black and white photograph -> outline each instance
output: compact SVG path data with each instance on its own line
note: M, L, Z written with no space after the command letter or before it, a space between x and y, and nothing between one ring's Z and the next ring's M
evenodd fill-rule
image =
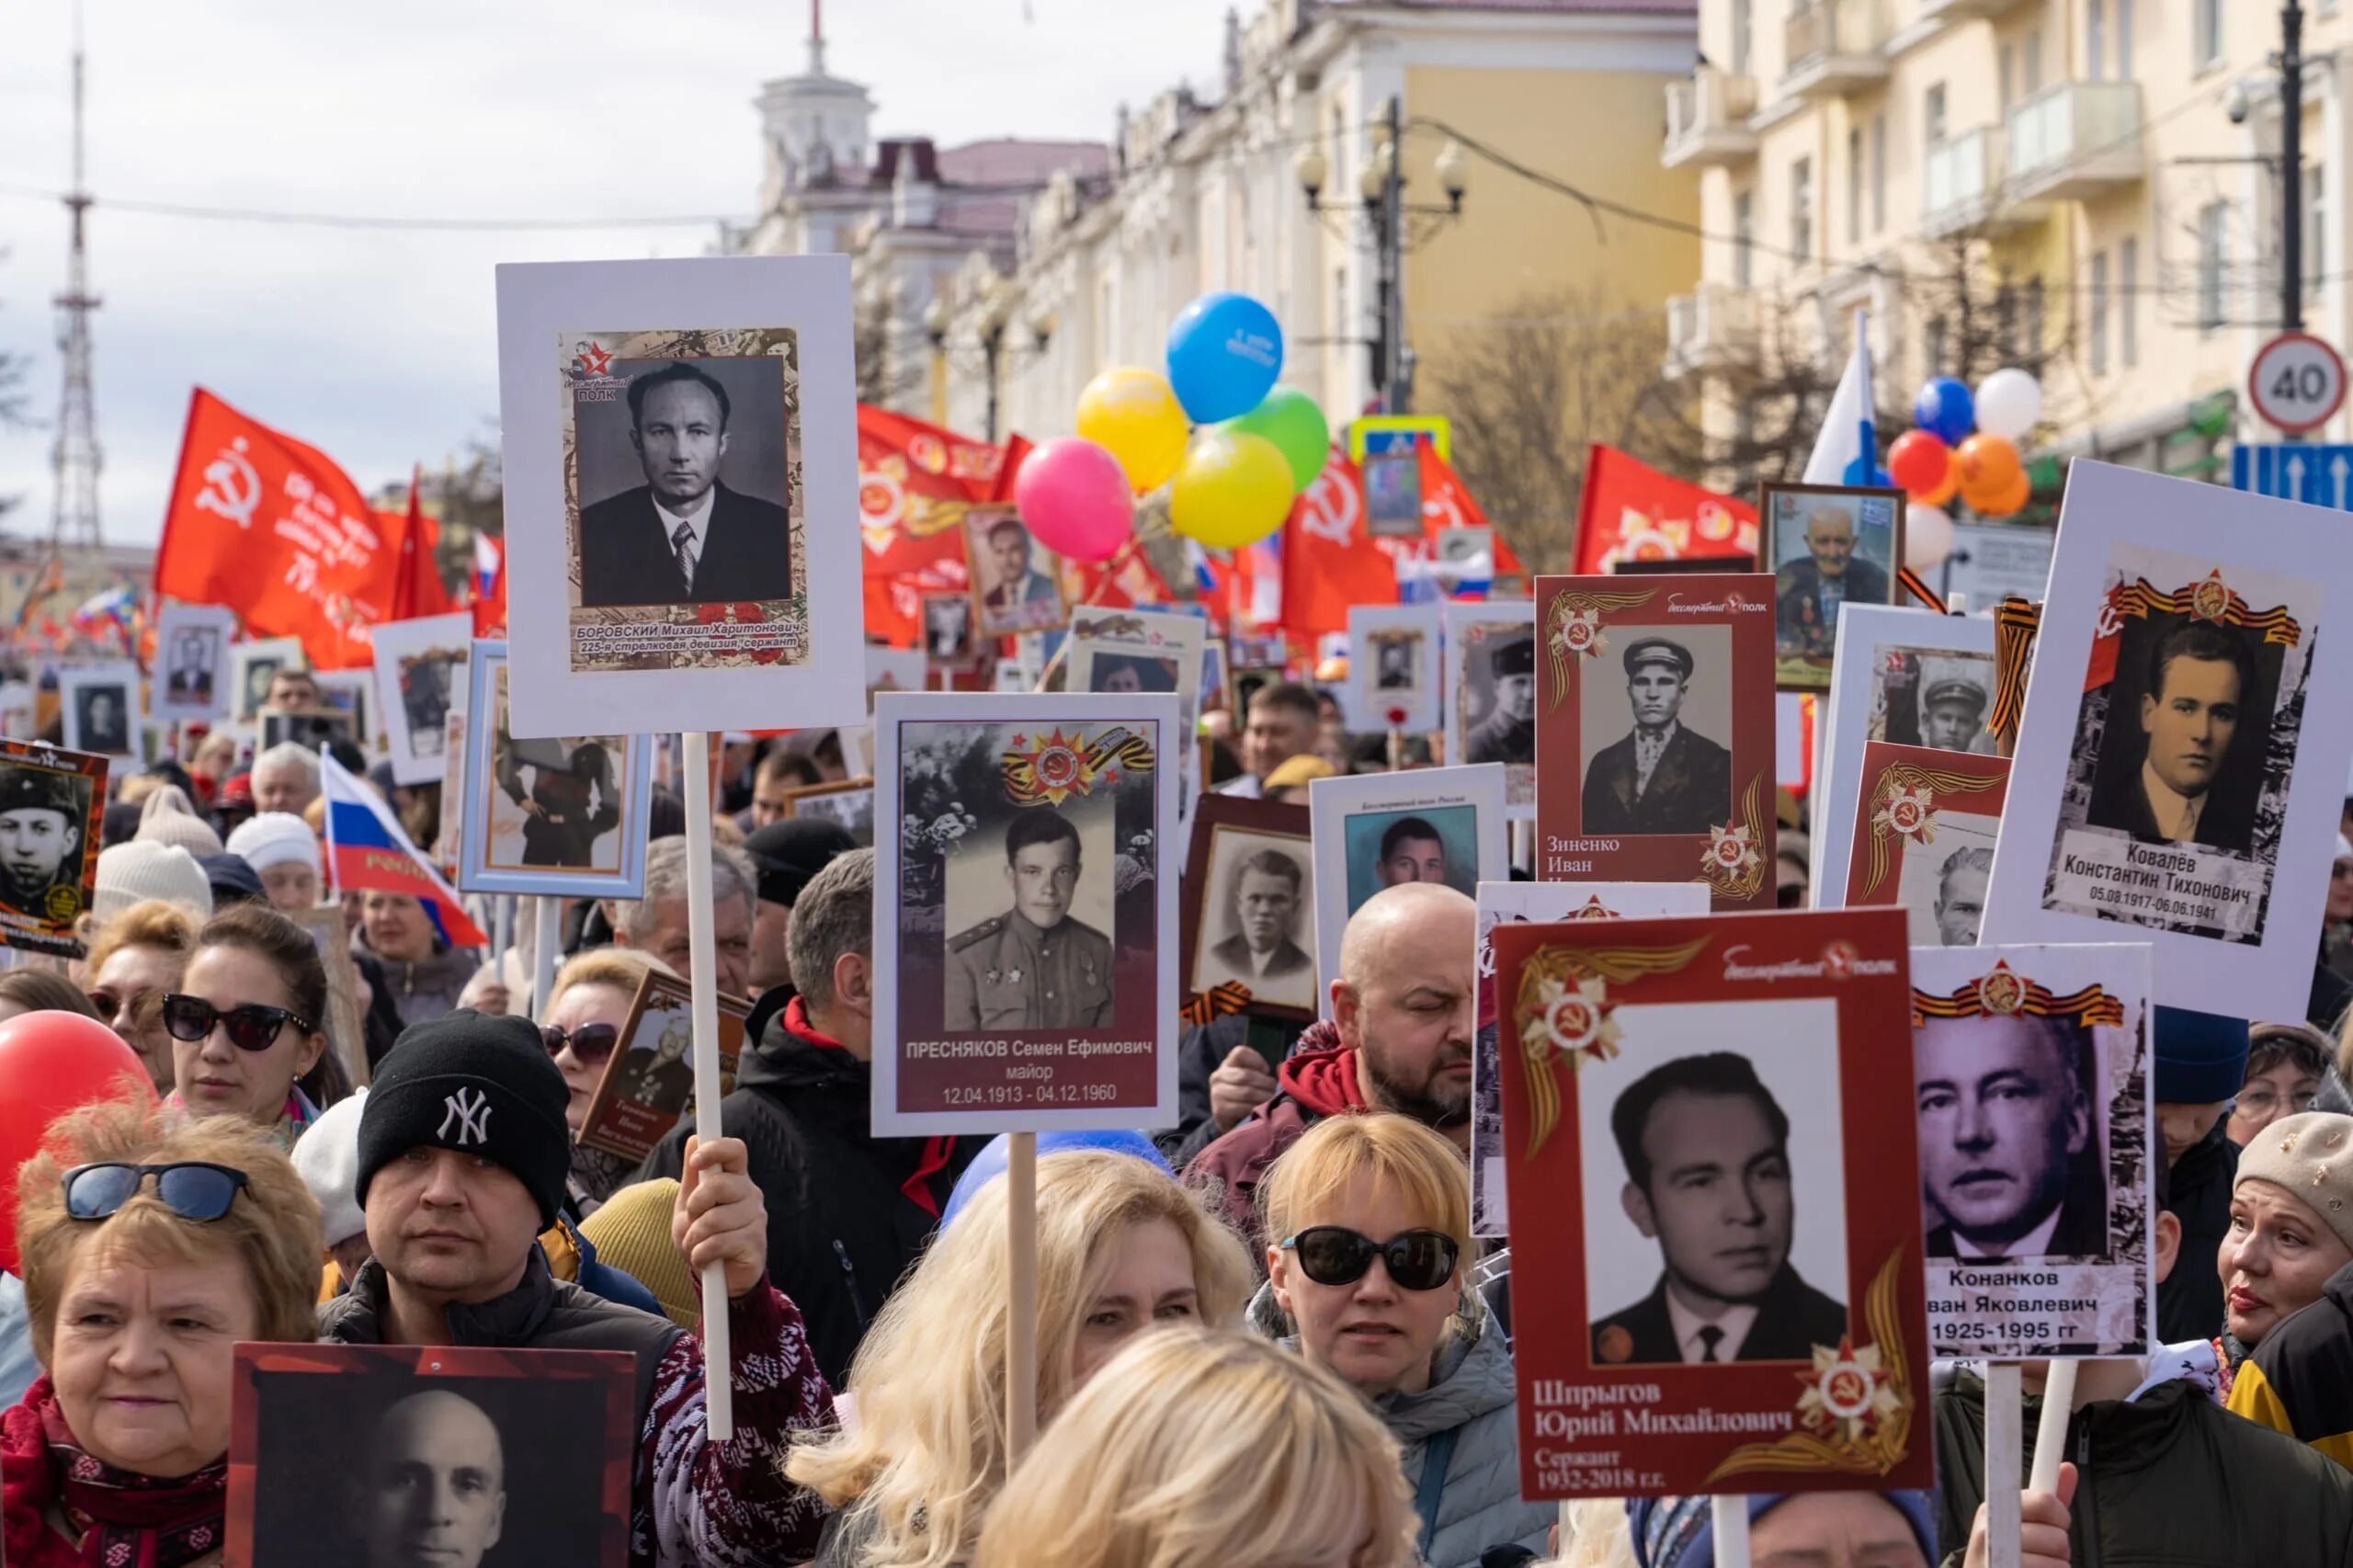
M227 1560L252 1568L310 1568L324 1562L387 1568L623 1568L630 1560L628 1528L636 1433L634 1362L627 1353L437 1346L427 1355L404 1346L241 1344L235 1348L229 1456Z
M303 668L306 663L299 639L290 636L234 642L231 648L231 686L234 702L234 719L248 725L256 722L260 710L267 703L273 682L280 668Z
M857 691L837 679L862 639L857 530L818 525L858 515L847 266L835 256L732 256L687 260L506 264L496 268L510 625L517 738L760 728L783 702L807 726L856 722Z
M1314 779L1308 788L1314 859L1312 875L1319 972L1337 976L1341 932L1357 909L1381 889L1408 881L1441 882L1472 898L1480 881L1508 879L1504 767L1486 764ZM1328 1010L1329 996L1321 996L1318 1006Z
M60 671L58 685L63 744L68 750L85 751L144 766L142 716L141 712L142 678L137 666L127 661Z
M2149 949L2145 945L2011 946L1914 953L1914 1058L1932 1354L1941 1356L2137 1355L2149 1344L2151 1301L2145 1205L2152 1135L2145 1043Z
M979 635L986 637L1015 635L1064 625L1070 615L1059 580L1060 559L1037 542L1012 506L974 506L966 512L963 526L971 570L972 597Z
M75 925L93 902L108 766L105 756L9 738L0 740L0 946L76 958L83 954Z
M874 698L886 691L918 691L926 688L926 656L919 650L892 648L870 644L865 650L865 674L870 716Z
M348 670L313 672L313 681L318 692L318 706L348 715L355 743L372 758L378 752L380 730L374 700L374 677L371 666Z
M373 634L375 695L395 782L409 786L437 781L443 776L448 714L464 680L473 618L468 611L379 625Z
M937 667L960 667L972 662L974 653L973 608L970 596L960 594L927 594L922 597L925 655Z
M1353 606L1348 609L1349 679L1347 707L1354 727L1364 729L1403 729L1410 733L1435 730L1441 726L1439 662L1442 619L1438 604Z
M1435 536L1434 558L1441 566L1450 568L1460 576L1468 568L1485 567L1487 574L1492 574L1495 554L1493 528L1488 527L1465 526L1440 528Z
M468 892L550 893L620 898L636 897L642 889L644 847L651 804L651 738L608 733L523 739L511 732L510 666L504 642L477 641L469 657L469 750L460 888Z
M946 857L943 905L945 950L942 1028L950 1036L1031 1029L1095 1029L1110 1026L1117 1015L1115 953L1118 821L1116 800L1108 794L993 812Z
M1733 633L1730 626L1694 624L1658 633L1629 630L1624 640L1579 687L1583 831L1591 835L1701 835L1731 819L1733 780Z
M1072 691L1123 695L1169 692L1179 697L1181 720L1189 734L1198 722L1202 688L1202 649L1207 631L1206 619L1188 614L1131 608L1112 610L1080 608L1074 614L1067 647L1065 688ZM1176 768L1180 790L1180 821L1189 821L1191 806L1197 796L1195 747L1183 747Z
M1187 983L1188 993L1207 992L1233 982L1247 987L1253 1002L1311 1012L1317 1006L1317 986L1313 947L1311 852L1307 841L1229 827L1212 829L1209 845L1201 942Z
M229 714L233 674L229 653L235 628L235 613L225 607L165 601L158 614L155 631L155 668L151 693L152 716L162 722L211 722Z
M782 813L787 817L813 817L831 821L843 827L860 846L871 846L875 839L873 780L870 778L858 778L846 780L801 787L787 792Z
M1998 747L1985 723L1995 683L1993 656L1899 648L1891 652L1877 669L1870 738L1897 744L1984 756L1995 755Z
M1860 487L1768 484L1763 488L1762 523L1766 560L1775 575L1777 683L1785 689L1823 689L1828 686L1842 607L1847 604L1893 605L1898 602L1897 571L1901 562L1904 495L1900 490Z
M1536 644L1533 601L1522 600L1446 605L1445 609L1447 756L1469 764L1496 763L1506 766L1507 806L1513 819L1533 819L1535 805Z
M285 709L265 706L256 715L256 755L289 741L313 751L339 741L363 746L353 714L328 707Z

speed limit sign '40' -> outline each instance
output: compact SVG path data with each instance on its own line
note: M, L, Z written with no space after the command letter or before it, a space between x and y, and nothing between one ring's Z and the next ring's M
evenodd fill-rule
M2249 391L2254 408L2264 420L2287 434L2297 435L2317 428L2335 415L2346 398L2346 365L2336 351L2324 340L2302 332L2287 332L2271 338L2256 356L2249 373Z

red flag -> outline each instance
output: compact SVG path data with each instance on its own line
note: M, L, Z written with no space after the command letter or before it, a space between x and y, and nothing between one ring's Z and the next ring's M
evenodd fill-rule
M157 556L155 585L157 592L187 602L225 604L238 612L249 635L297 635L314 668L340 670L369 664L371 626L393 619L400 556L355 483L316 449L252 420L199 387L194 393Z
M1619 560L1668 560L1755 555L1759 546L1756 509L1737 500L1659 472L1620 450L1597 443L1590 446L1582 493L1574 570L1578 574L1607 574Z
M962 522L967 506L996 498L1001 476L1011 472L1005 449L966 438L908 416L860 404L858 418L866 631L899 647L916 646L924 593L963 592L970 584Z
M399 519L400 559L392 619L404 619L446 613L455 608L438 569L438 523L422 510L418 472L414 467L406 511Z
M1399 597L1392 541L1371 539L1366 532L1366 507L1362 477L1358 466L1336 450L1314 483L1299 496L1282 529L1283 600L1280 625L1299 642L1310 646L1320 634L1345 631L1350 604L1395 604Z

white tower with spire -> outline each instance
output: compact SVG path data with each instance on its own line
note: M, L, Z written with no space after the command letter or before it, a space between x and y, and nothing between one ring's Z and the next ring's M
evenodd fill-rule
M831 75L825 68L821 0L811 0L806 69L801 74L767 81L755 103L761 116L767 149L761 203L767 215L797 206L813 209L827 206L821 192L862 187L872 153L870 124L875 104L864 85ZM804 233L801 248L824 251L840 248L829 224L815 224L827 232Z

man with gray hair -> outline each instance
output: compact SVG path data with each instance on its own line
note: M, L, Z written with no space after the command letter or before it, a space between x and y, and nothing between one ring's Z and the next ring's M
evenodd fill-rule
M639 900L606 900L605 914L613 930L615 945L644 951L683 975L690 973L688 840L678 835L654 839L646 854L644 893ZM712 847L712 933L719 990L730 995L749 996L751 984L751 942L755 914L756 881L749 861L735 848L715 844Z
M795 990L772 992L762 1011L787 995L739 1066L737 1087L721 1105L724 1134L745 1142L751 1176L767 1200L770 1279L802 1312L813 1355L831 1383L840 1387L865 1329L923 1248L959 1176L978 1152L983 1139L875 1138L870 1134L873 996L874 851L860 847L836 856L811 879L794 902L787 947ZM681 1126L648 1156L643 1176L677 1176L688 1128Z
M321 794L320 769L315 752L297 742L287 741L271 747L256 758L251 768L251 784L256 812L278 812L300 816Z

